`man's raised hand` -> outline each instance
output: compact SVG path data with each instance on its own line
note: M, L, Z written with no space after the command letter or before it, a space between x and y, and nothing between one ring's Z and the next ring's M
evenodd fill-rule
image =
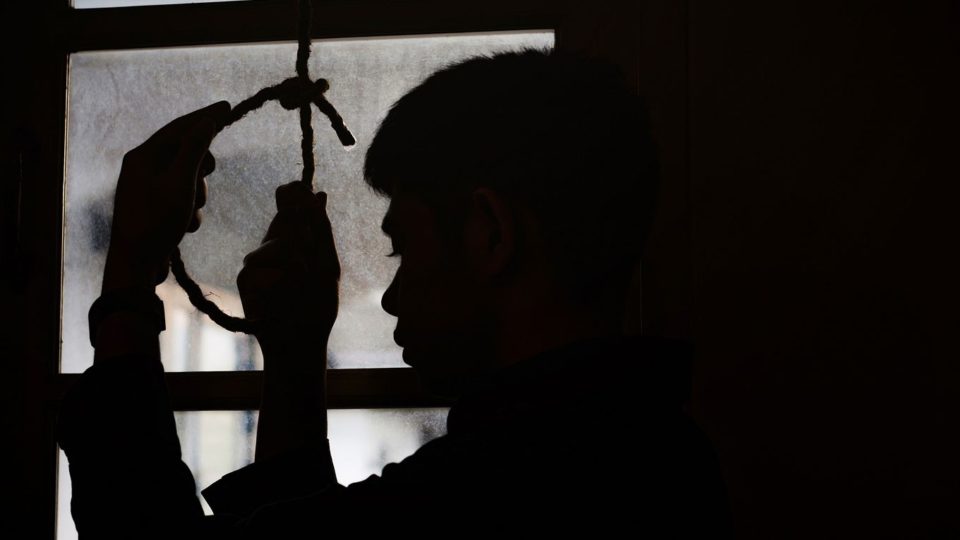
M256 336L263 342L264 332L285 338L308 331L312 339L325 342L334 323L338 312L338 287L341 270L330 223L325 210L326 194L321 192L314 195L301 181L279 186L276 192L278 213L272 221L260 247L247 255L237 281L246 318L260 322L263 331Z
M103 289L154 286L165 278L171 253L186 233L196 231L201 223L200 209L206 203L206 184L204 178L215 169L215 160L208 150L213 138L231 109L227 102L219 102L174 120L156 132L145 142L127 153L124 157L115 197L111 240L104 277Z

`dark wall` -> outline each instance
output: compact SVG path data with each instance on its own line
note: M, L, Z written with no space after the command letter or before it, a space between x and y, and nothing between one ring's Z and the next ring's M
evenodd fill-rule
M699 348L694 407L698 418L715 443L726 475L742 538L960 537L960 357L956 349L956 233L960 148L957 123L958 9L956 2L692 1L689 13L689 142L694 274L693 335Z
M56 483L56 450L51 441L55 409L42 393L47 379L47 365L26 360L39 356L27 343L37 343L36 336L43 336L48 346L57 347L56 333L49 328L30 324L41 311L59 308L57 292L38 286L52 275L59 276L59 265L49 264L51 253L56 255L58 246L37 246L30 236L38 223L52 223L60 209L59 197L46 197L39 206L31 183L56 165L38 157L63 148L54 128L58 114L62 126L63 88L44 83L58 77L49 60L55 49L50 23L54 10L46 2L3 2L0 17L0 46L5 72L5 98L0 123L2 146L0 150L0 290L0 423L2 446L0 453L7 466L3 479L3 518L0 522L0 538L37 538L37 531L51 530L56 510L50 503ZM23 211L32 205L43 207L42 212Z

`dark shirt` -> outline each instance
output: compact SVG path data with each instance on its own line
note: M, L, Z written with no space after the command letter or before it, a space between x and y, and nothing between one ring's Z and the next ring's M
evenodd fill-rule
M328 447L309 449L250 465L226 476L202 492L216 515L203 518L192 477L181 458L173 417L167 401L159 358L127 357L104 361L87 370L66 398L61 416L60 442L69 460L74 489L72 510L81 538L128 537L276 538L322 536L326 532L410 532L428 537L486 533L584 533L665 538L724 538L732 535L724 488L709 442L681 408L688 395L689 350L683 344L647 338L592 339L543 353L476 382L450 409L447 434L428 443L403 461L385 466L381 474L347 486L338 485Z

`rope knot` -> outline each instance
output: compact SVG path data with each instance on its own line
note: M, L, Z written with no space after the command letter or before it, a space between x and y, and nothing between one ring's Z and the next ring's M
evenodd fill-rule
M327 80L320 78L312 82L304 78L298 77L293 77L282 82L277 88L278 94L277 98L282 107L288 110L294 110L312 102L318 101L329 88L329 84Z
M356 141L333 106L326 99L324 94L330 87L325 79L310 80L308 66L310 43L311 0L299 0L298 43L296 65L297 77L287 79L279 84L263 88L254 95L242 101L230 110L230 115L219 129L225 128L271 100L276 100L287 110L299 109L301 132L301 147L303 159L303 173L301 181L311 188L315 170L313 150L313 129L311 123L311 103L315 104L322 113L326 115L344 147L353 145ZM192 304L222 327L230 331L254 334L258 329L255 322L225 314L217 305L204 295L200 287L187 272L177 247L170 256L171 271L188 296Z

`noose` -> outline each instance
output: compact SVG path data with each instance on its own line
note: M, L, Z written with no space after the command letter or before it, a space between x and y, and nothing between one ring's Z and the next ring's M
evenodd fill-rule
M287 110L298 109L302 134L301 143L303 166L301 181L312 191L315 168L313 149L313 136L311 102L329 119L341 143L345 146L355 145L355 140L334 107L325 99L324 92L330 88L326 79L310 80L308 66L311 44L310 32L311 20L311 0L298 0L298 46L296 60L296 76L280 83L263 89L233 107L221 130L243 118L246 114L259 108L269 101L276 100ZM204 294L200 287L187 273L179 248L175 247L171 255L171 271L177 282L187 294L192 304L217 324L230 331L252 334L257 326L253 321L228 315Z

